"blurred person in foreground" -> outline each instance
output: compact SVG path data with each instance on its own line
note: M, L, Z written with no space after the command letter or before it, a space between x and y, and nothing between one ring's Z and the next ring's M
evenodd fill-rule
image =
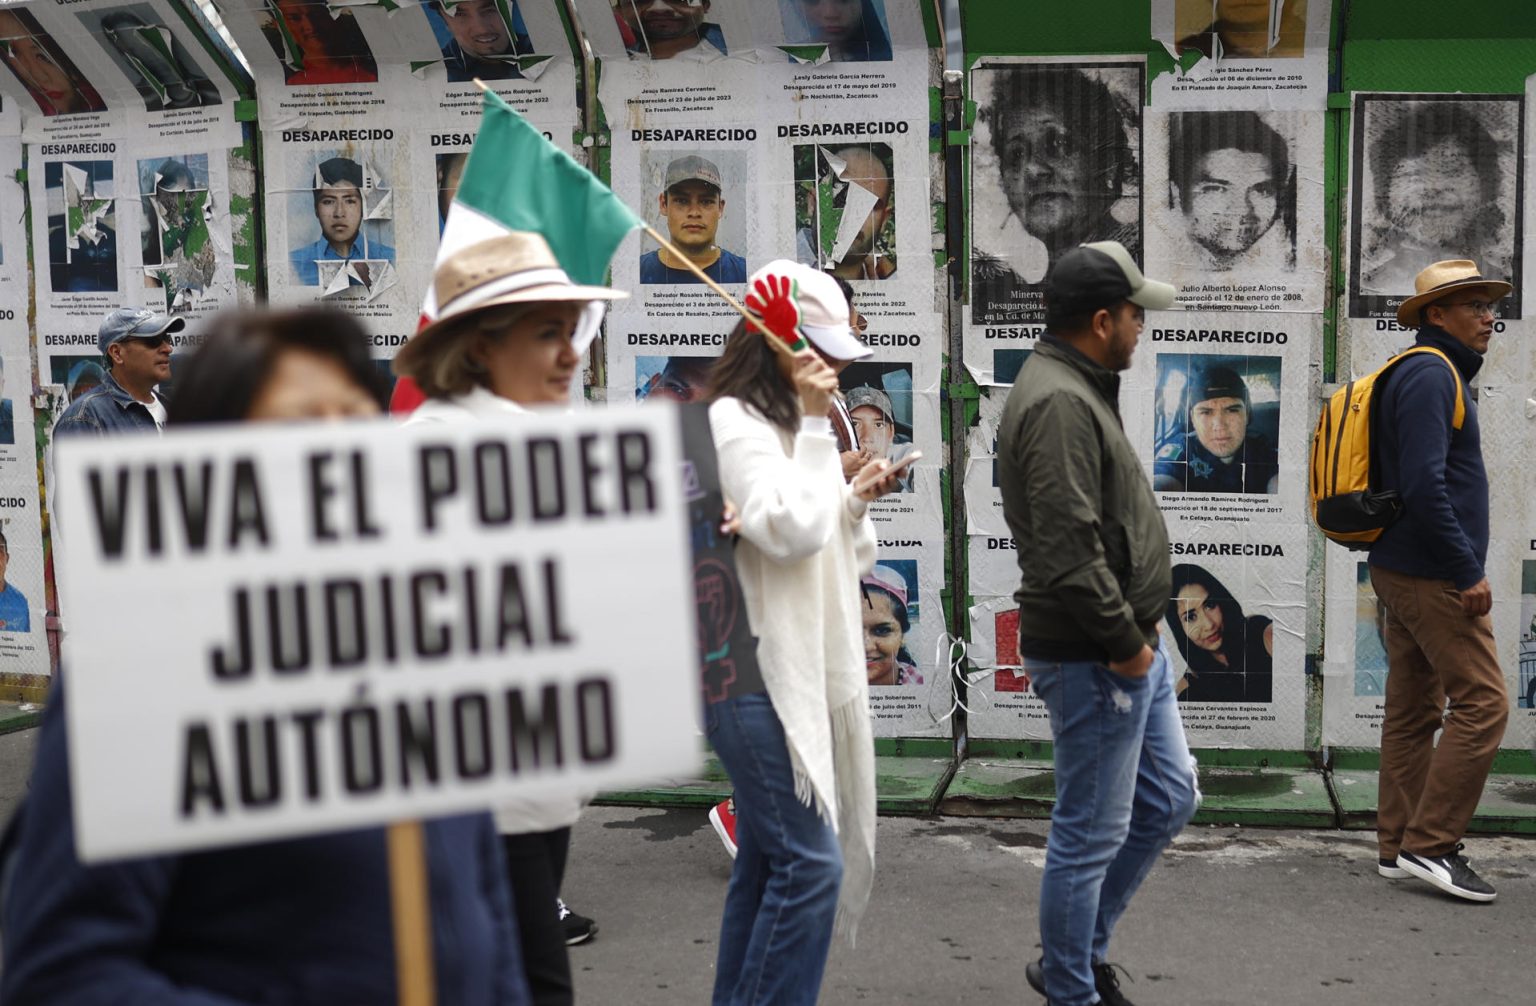
M76 858L65 721L66 673L62 671L43 716L29 794L6 831L0 900L4 958L0 973L0 1000L10 1005L152 1003L162 1006L233 1006L240 1003L280 1002L294 1006L395 1002L398 994L385 828L373 828L84 866ZM305 308L291 311L233 312L212 321L205 344L188 360L169 414L172 427L210 423L339 420L380 415L384 391L359 323L337 310ZM424 821L437 1001L465 1006L523 1006L530 1003L492 819L484 812Z

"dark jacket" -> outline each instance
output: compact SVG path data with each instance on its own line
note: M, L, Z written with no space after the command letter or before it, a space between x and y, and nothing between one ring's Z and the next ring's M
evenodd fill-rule
M1419 354L1400 362L1388 376L1386 390L1377 404L1381 485L1401 491L1404 515L1381 535L1368 554L1370 564L1408 575L1451 582L1458 590L1471 587L1483 580L1489 537L1489 486L1481 452L1478 416L1469 383L1484 362L1480 355L1434 325L1422 326L1415 344L1435 347L1448 355L1459 376L1432 354ZM1456 382L1460 380L1467 415L1459 432L1452 429Z
M69 404L54 427L54 437L82 434L97 436L136 431L157 431L157 426L148 409L120 386L108 372L101 383Z
M0 1001L12 1006L67 1003L77 1006L210 1006L386 1004L397 1000L385 832L378 828L83 867L75 856L62 689L55 689L42 721L29 794L10 830L0 895L4 959L0 975ZM500 848L490 814L482 813L425 822L437 1002L467 1006L520 1006L529 1002Z
M1132 658L1144 643L1156 646L1156 624L1164 613L1172 585L1167 532L1141 462L1123 431L1118 406L1119 377L1048 333L1024 365L1010 393L1001 422L998 447L1000 483L1006 519L1017 543L1022 582L1014 595L1020 605L1021 651L1025 656L1049 660L1122 660Z

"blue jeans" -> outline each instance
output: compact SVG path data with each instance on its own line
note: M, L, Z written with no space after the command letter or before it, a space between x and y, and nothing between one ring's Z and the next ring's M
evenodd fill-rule
M1200 800L1194 768L1178 711L1171 664L1165 645L1160 643L1146 678L1129 680L1094 662L1047 663L1025 660L1025 667L1050 716L1054 745L1056 795L1040 898L1040 920L1044 977L1052 1005L1086 1006L1097 1001L1092 965L1105 961L1114 926L1163 849L1191 818Z
M778 1006L814 1006L828 957L843 867L840 848L833 827L795 797L793 771L784 732L768 695L752 693L711 705L706 712L706 734L734 784L738 849L724 907L713 997L713 1006L743 1006L772 1003Z

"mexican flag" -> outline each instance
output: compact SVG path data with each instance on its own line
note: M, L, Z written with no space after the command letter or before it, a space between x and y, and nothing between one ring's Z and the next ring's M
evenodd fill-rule
M542 234L572 282L584 285L602 285L617 246L631 230L643 226L643 221L592 173L554 145L495 93L488 90L483 97L482 123L463 170L459 187L451 204L436 258L436 263L466 247L515 230ZM411 381L398 381L391 411L408 411L422 400ZM422 307L418 330L437 317L435 293L429 285Z

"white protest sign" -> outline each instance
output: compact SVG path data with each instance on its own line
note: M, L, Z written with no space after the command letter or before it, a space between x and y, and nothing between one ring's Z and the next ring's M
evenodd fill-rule
M401 427L384 423L173 431L164 436L63 441L57 447L64 563L69 746L79 855L89 861L261 840L482 808L502 797L630 784L697 769L698 670L677 419L672 409L650 406L470 425Z

